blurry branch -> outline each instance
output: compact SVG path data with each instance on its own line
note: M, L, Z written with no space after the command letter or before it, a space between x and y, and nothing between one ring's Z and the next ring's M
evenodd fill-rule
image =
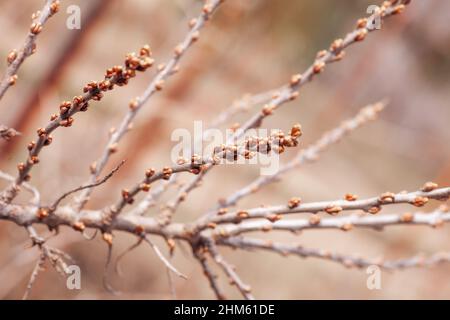
M16 83L18 77L17 74L18 70L27 57L33 54L36 50L36 37L41 32L46 21L59 10L59 0L47 0L44 7L41 10L34 13L32 17L33 21L30 27L29 32L22 47L19 51L13 50L10 52L7 58L8 66L2 79L0 82L0 101L8 89L8 88Z
M217 299L222 300L226 299L226 297L219 285L218 282L218 277L213 271L210 266L208 262L204 251L202 248L198 249L193 248L193 254L200 264L203 270L203 272L205 276L208 280L211 288L215 294Z
M93 81L85 85L83 89L84 95L75 96L72 101L63 101L59 107L59 113L52 115L48 124L44 127L37 129L38 141L31 141L28 145L28 156L25 162L19 163L17 167L19 172L18 176L12 184L0 194L0 197L6 202L10 202L17 196L20 186L24 181L28 181L31 177L29 173L35 164L39 163L39 155L43 147L50 145L53 139L50 134L56 129L60 127L68 127L72 126L74 119L72 116L79 112L87 111L90 100L98 101L103 98L103 93L113 89L115 85L122 86L126 85L130 79L136 76L136 72L143 72L153 65L153 60L151 57L150 47L146 45L140 49L139 54L131 53L127 55L123 66L115 66L106 70L104 80L98 83Z
M0 124L0 138L4 139L5 140L9 140L14 137L20 134L19 132L12 128L9 128L5 126Z
M267 176L262 176L256 179L244 187L236 191L225 199L221 200L215 209L209 211L206 215L210 216L217 213L221 208L225 208L236 205L239 200L258 191L263 187L279 180L280 176L289 171L293 170L306 163L316 161L321 153L340 141L345 136L368 122L376 119L378 114L385 108L386 102L379 102L368 106L361 109L356 116L343 122L336 128L325 133L319 140L298 152L297 156L286 164L281 166L277 172L273 175Z
M184 279L187 279L187 276L178 271L163 254L157 246L145 235L142 236L144 241L149 244L158 257L164 264L168 270L169 270L178 276Z
M45 244L45 240L39 236L34 228L29 224L26 229L32 242L32 246L37 246L41 252L41 254L35 267L32 272L29 282L28 282L26 291L22 299L27 299L28 295L31 290L33 285L37 278L38 274L42 269L45 260L48 260L57 272L65 277L69 273L67 264L64 259L71 261L73 261L72 257L58 249L50 247Z
M238 289L244 298L248 300L255 300L251 292L251 287L243 282L238 275L235 270L234 266L228 263L218 251L216 246L214 242L208 241L206 245L209 253L210 253L214 260L223 270L230 280L230 284L235 285Z
M422 255L417 255L404 259L392 260L374 259L370 260L355 256L331 252L327 250L306 248L300 245L287 244L266 240L242 237L233 237L235 238L223 239L219 243L236 249L255 250L264 250L276 253L285 256L292 254L304 258L311 257L330 261L338 263L348 268L365 268L374 265L384 269L390 270L437 265L444 262L450 262L450 253L446 252L441 252L434 254L427 258Z
M99 159L94 162L91 166L91 172L90 183L92 183L99 175L106 165L112 153L117 151L118 143L127 132L133 120L141 109L151 97L155 93L163 89L165 81L172 75L177 72L179 68L178 64L191 45L198 40L200 30L219 6L223 0L213 0L203 6L202 11L196 19L192 19L189 24L190 30L185 37L182 42L175 47L173 57L165 64L163 64L156 76L141 96L131 100L129 106L129 110L116 130L111 134L110 138ZM87 189L76 199L78 211L82 209L89 199L92 189Z
M223 110L218 116L214 118L209 127L217 127L224 124L228 121L234 116L238 113L248 111L252 106L261 104L271 100L274 96L278 94L279 90L275 89L276 90L272 90L251 95L249 94L244 95L241 99L236 100L231 106Z
M385 226L400 225L406 226L419 225L427 225L436 228L450 221L450 214L446 205L430 213L413 213L407 212L403 214L386 214L374 216L363 216L355 214L347 216L337 217L322 219L317 215L313 215L308 219L295 219L283 220L274 222L261 220L247 221L237 225L226 225L213 232L211 236L216 237L228 237L243 233L258 231L269 232L273 230L289 231L296 233L303 230L330 229L339 229L343 231L349 231L355 228L367 228L377 230L383 230Z
M297 98L299 94L298 90L307 83L313 80L315 76L323 72L327 64L339 61L344 57L344 49L357 42L363 41L369 32L376 30L373 26L375 21L379 20L381 24L384 19L402 12L410 0L394 0L390 1L384 1L378 11L374 13L371 17L359 19L354 30L347 34L344 38L340 38L333 41L328 50L322 50L318 52L314 61L302 74L296 74L292 76L288 85L281 87L269 102L263 106L262 110L254 115L244 123L230 140L241 137L247 130L261 126L265 118L273 114L282 105ZM209 165L203 170L201 174L191 180L178 194L173 202L175 208L185 199L188 193L198 186L200 181L213 166Z
M23 183L22 185L24 188L25 189L31 193L32 193L33 197L31 201L32 204L38 206L40 203L40 194L38 190L34 187L31 185L27 183ZM15 181L15 178L12 176L8 174L3 172L0 169L0 178L8 181L13 182Z

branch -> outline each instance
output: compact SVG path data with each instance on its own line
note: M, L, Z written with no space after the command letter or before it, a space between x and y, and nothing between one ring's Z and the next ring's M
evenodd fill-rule
M34 205L39 206L41 197L39 191L33 186L27 183L23 183L22 185L24 188L25 189L31 193L32 193L33 197L31 201L29 202ZM15 178L12 176L4 172L0 171L0 178L4 179L8 181L13 182L15 181Z
M209 217L215 214L221 209L236 205L238 201L247 196L256 192L265 186L278 180L280 176L287 172L297 168L305 163L315 161L323 151L326 151L329 147L338 142L345 136L368 122L376 119L378 113L382 111L386 106L386 102L380 102L367 106L361 109L356 116L341 123L341 125L334 129L325 133L320 139L306 148L300 150L296 157L281 167L274 175L266 176L262 176L256 179L244 187L236 191L225 199L220 201L218 205L214 209L205 214Z
M207 245L209 252L214 259L217 264L222 268L225 273L230 279L231 284L236 286L244 298L248 300L255 300L251 292L251 287L244 283L236 272L234 266L230 265L220 254L217 249L215 244L211 241L207 241Z
M165 80L177 71L179 62L192 44L198 40L199 36L199 32L204 25L221 3L224 0L211 0L210 3L204 5L201 14L195 19L191 20L190 26L190 30L180 44L176 46L173 57L169 60L159 72L141 96L130 101L130 108L117 129L112 134L108 142L99 159L95 161L91 167L92 169L89 184L95 181L108 162L113 150L116 151L118 143L127 132L131 123L141 109L155 92L162 90ZM76 201L78 210L82 209L89 199L92 189L86 189Z
M143 180L130 189L122 189L122 198L114 205L110 208L111 214L113 220L122 210L128 204L132 204L136 195L142 191L148 192L153 182L163 179L168 180L173 173L188 172L195 174L200 174L206 165L218 165L226 161L236 162L239 158L246 159L251 159L258 154L282 153L287 148L298 146L298 139L302 133L300 124L296 124L291 129L289 135L281 131L274 132L268 137L250 137L241 142L230 145L223 145L215 147L212 155L208 157L202 157L194 155L189 159L180 158L177 165L172 167L165 167L161 170L148 169ZM166 216L162 216L163 224L170 222L173 211L170 207L164 212Z
M370 260L354 256L331 252L327 250L319 249L306 248L300 245L287 244L259 239L243 237L234 237L232 238L220 240L219 244L225 245L237 249L253 250L253 249L270 251L285 256L292 254L304 258L311 257L331 261L342 265L348 268L357 268L361 269L373 265L389 270L401 269L428 266L433 266L445 262L450 262L450 253L444 252L434 254L427 258L422 255L417 255L408 258L395 260L372 259Z
M56 13L59 11L59 0L47 0L43 8L39 12L38 17L34 13L32 17L33 21L30 27L30 29L23 45L20 51L18 52L14 50L10 52L7 58L8 66L0 83L0 101L9 88L9 87L15 84L18 78L17 73L23 62L36 51L36 40L37 36L42 30L47 20Z
M45 128L40 128L37 130L38 138L37 142L31 141L28 146L28 151L29 155L25 162L17 164L19 174L15 182L2 192L0 196L5 202L10 202L17 196L18 188L24 181L28 181L31 177L29 173L34 165L39 163L39 155L43 147L50 145L53 139L50 134L56 129L60 127L70 127L74 120L72 116L79 112L87 111L89 101L93 100L98 101L102 99L103 93L113 89L115 85L122 86L126 85L130 79L136 76L136 72L144 71L153 65L153 61L150 57L151 53L148 45L141 48L139 55L131 53L126 56L124 66L115 66L107 70L103 81L98 83L94 81L87 84L83 89L84 95L80 96L75 96L72 101L65 101L61 103L59 114L55 114L51 116L50 121Z
M381 230L387 226L400 225L404 226L423 225L427 225L436 228L450 221L450 214L447 207L445 205L431 213L413 213L407 212L403 214L388 214L373 216L361 216L356 214L340 217L322 218L317 215L313 215L308 219L300 219L284 220L273 222L261 220L246 221L236 225L231 225L221 226L206 235L217 238L225 238L248 232L260 231L267 232L274 230L287 231L298 233L303 230L330 229L339 229L343 231L349 231L357 227Z
M261 126L264 119L273 114L273 112L285 103L294 100L298 97L298 90L305 84L311 81L317 75L324 71L325 65L341 60L344 55L344 49L357 42L363 41L368 33L377 29L373 28L373 21L380 19L382 23L384 19L402 12L409 0L396 0L392 1L384 1L379 11L375 13L368 19L364 18L357 21L356 29L347 34L343 39L337 39L333 41L328 50L319 51L314 62L301 74L292 75L289 85L282 87L278 94L273 97L261 110L253 116L237 130L235 135L230 139L234 140L244 134L247 130ZM196 177L181 190L175 198L174 203L178 206L181 201L186 198L187 194L195 188L206 173L213 168L210 164L204 170L202 174Z
M21 134L19 132L12 128L7 127L3 125L0 125L0 138L1 138L7 141L16 136Z
M209 219L201 219L199 225L200 229L206 227L205 223L213 223L217 224L224 223L238 223L246 219L261 218L265 218L273 222L282 218L282 215L298 213L311 213L316 214L320 212L325 212L331 215L336 215L342 211L351 210L360 210L374 214L378 213L383 206L403 203L412 205L418 207L424 206L430 199L441 201L447 200L450 195L450 187L438 188L435 184L427 183L421 190L408 193L398 193L396 194L388 192L384 193L379 196L361 200L355 200L355 195L347 196L347 200L326 201L306 203L301 203L300 198L293 198L285 205L263 207L227 213L213 217ZM432 190L425 188L432 185Z
M64 200L67 196L85 189L92 188L96 187L108 181L121 167L125 162L125 160L122 160L120 164L118 165L110 172L107 175L97 182L89 185L83 186L78 187L67 192L62 195L49 207L50 211L54 211L62 200Z
M199 262L202 267L204 274L208 280L211 288L215 294L217 299L220 300L225 300L226 298L225 294L224 293L220 287L217 280L217 276L212 270L209 264L205 255L205 253L201 248L199 249L193 249L193 252L194 256Z

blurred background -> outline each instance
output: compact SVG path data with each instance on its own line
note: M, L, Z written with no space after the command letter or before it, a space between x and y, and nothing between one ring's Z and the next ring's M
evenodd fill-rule
M304 201L334 200L349 192L368 198L386 191L417 190L426 180L449 186L450 176L449 122L450 118L450 29L448 25L450 1L412 1L403 14L388 20L382 30L370 34L364 42L348 48L343 61L328 66L323 74L301 89L299 99L284 106L263 125L267 128L287 128L299 121L305 131L300 144L306 146L368 104L387 98L391 101L377 121L367 124L322 155L320 161L305 165L285 176L283 180L242 201L240 208L282 203L293 196L301 196ZM153 97L136 120L133 129L122 141L110 164L109 170L123 159L127 159L125 166L109 181L95 190L88 208L101 208L118 198L122 188L133 185L148 167L160 167L170 164L171 134L176 127L192 130L195 119L207 124L243 95L277 88L311 64L317 52L353 28L358 18L367 16L366 10L375 0L316 1L266 0L245 1L227 0L203 30L199 40L184 57L178 73L167 81L164 90ZM137 50L145 43L151 44L156 64L166 62L186 32L189 20L201 10L202 2L194 0L78 0L62 1L60 12L48 21L37 41L37 52L20 67L18 83L8 90L0 105L0 122L21 131L22 135L6 143L0 140L0 169L15 175L15 165L26 156L26 143L35 137L36 128L43 126L62 101L79 94L87 81L102 80L105 68L121 63L126 53ZM294 257L281 257L272 253L235 251L222 248L223 255L235 265L243 280L252 285L255 296L261 299L441 299L450 298L450 265L382 273L382 290L367 290L365 270L348 269L332 262ZM103 289L102 278L107 246L98 237L90 242L69 228L61 228L61 234L48 243L71 254L82 269L82 290L67 290L63 279L48 265L33 287L30 299L171 299L166 270L148 246L140 246L123 260L123 278L111 272L110 281L122 294L116 297ZM56 130L52 147L42 152L40 164L33 171L32 183L41 190L44 201L49 202L62 193L86 182L90 163L99 156L110 128L117 125L128 109L128 100L141 94L156 73L155 67L131 80L130 85L108 92L102 101L92 103L89 112L77 114L72 128ZM450 249L450 225L437 229L415 227L391 227L382 232L370 230L304 232L299 235L272 233L269 237L282 241L372 258L383 256L392 259ZM21 299L38 254L36 247L30 249L26 231L3 220L0 224L0 299ZM233 166L216 167L180 207L175 217L176 222L191 221L216 204L217 200L251 181L260 174L257 166ZM21 46L29 27L31 14L43 6L42 0L12 1L1 0L0 5L0 57L6 57L10 50ZM214 298L207 281L187 246L177 248L173 262L190 280L174 279L178 298L203 299ZM80 5L82 22L80 31L66 29L67 7L72 4ZM116 233L114 256L136 241L131 235ZM229 286L225 276L220 277L229 297L240 298L236 289ZM242 122L260 107L254 107L251 111L237 116L228 123ZM401 213L412 208L397 205L382 212ZM286 162L297 153L292 148L281 157ZM177 191L173 186L162 200L162 204ZM423 209L431 210L438 205L434 201ZM1 74L6 66L6 58L0 61ZM51 234L43 228L38 228L45 237ZM192 177L184 174L179 181L187 181ZM156 206L148 215L159 213ZM16 201L27 202L25 195Z

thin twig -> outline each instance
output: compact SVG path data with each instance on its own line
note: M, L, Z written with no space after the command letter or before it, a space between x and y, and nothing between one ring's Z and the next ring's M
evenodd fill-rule
M55 14L59 9L59 0L47 0L44 6L40 11L39 16L34 19L21 50L18 52L12 51L8 57L8 62L9 64L0 83L0 100L2 99L5 93L9 88L10 86L14 85L17 79L17 73L20 67L25 60L27 58L35 52L36 48L36 38L49 18Z
M175 49L173 57L166 63L149 85L142 95L134 100L130 104L131 107L116 130L112 134L104 149L100 158L95 161L95 165L89 180L91 183L96 180L107 163L111 155L111 146L116 146L123 136L127 133L131 123L141 109L152 96L156 92L161 90L165 80L177 71L178 65L181 59L191 46L198 38L200 29L204 26L206 22L216 10L223 0L213 0L204 6L200 15L194 20L195 24L191 28L183 40ZM92 189L87 189L77 198L77 209L81 210L89 199Z
M146 236L143 236L143 240L150 245L159 258L165 265L168 269L178 276L184 279L188 279L187 276L178 271L167 259L162 253L158 247Z
M125 162L127 160L122 160L119 165L118 165L111 171L99 181L89 185L81 186L67 192L62 195L50 206L50 211L54 211L62 200L64 200L67 196L85 189L92 188L96 187L108 181L121 167Z

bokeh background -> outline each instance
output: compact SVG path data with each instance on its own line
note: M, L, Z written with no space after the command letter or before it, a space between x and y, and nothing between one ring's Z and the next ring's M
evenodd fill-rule
M301 89L299 99L284 106L264 124L266 128L287 128L296 121L303 125L302 147L312 142L366 105L387 97L391 102L379 119L358 130L321 156L320 161L304 166L241 203L241 208L281 203L293 196L301 196L304 201L333 200L350 191L362 197L376 195L386 191L414 190L429 180L448 186L450 179L449 119L450 77L450 29L448 25L450 1L412 1L403 15L388 20L381 31L371 33L364 42L349 48L343 61L329 66L323 74ZM180 72L168 80L164 90L152 98L135 122L133 130L124 138L110 164L110 169L124 158L127 164L107 183L94 192L89 208L101 208L119 197L121 188L132 185L147 167L160 167L170 163L171 133L176 128L192 129L194 120L202 120L206 124L244 94L260 92L281 86L295 73L301 72L312 62L317 51L328 47L331 41L352 29L357 18L365 16L367 7L377 3L373 0L318 1L264 0L247 1L227 0L201 34L200 40L187 54L181 64ZM78 94L87 81L101 79L105 69L122 61L125 54L147 43L151 44L157 64L166 61L186 32L188 21L199 13L203 2L192 0L71 0L62 2L61 11L47 23L37 42L37 53L27 60L20 70L18 83L7 92L0 105L0 122L18 129L23 135L7 143L0 141L0 169L15 174L15 166L26 154L26 144L57 109L60 102ZM222 249L223 253L236 267L243 279L252 285L256 297L266 299L367 299L450 298L450 265L442 265L429 269L415 269L382 274L382 290L366 289L366 272L319 260L284 257L265 252L245 252ZM98 238L88 242L78 233L64 227L49 243L71 253L82 269L82 291L68 291L63 280L51 267L38 278L31 292L32 299L171 299L166 270L148 246L142 246L128 255L123 262L124 275L120 278L111 271L110 280L122 294L115 297L103 289L102 279L107 246ZM98 157L111 127L116 125L127 110L128 101L142 92L157 72L153 69L136 77L128 86L109 92L101 102L91 104L89 112L77 114L73 128L56 130L52 147L42 152L41 163L33 171L33 183L40 188L44 200L50 202L59 194L86 182L89 164ZM382 232L370 230L336 231L309 231L296 236L279 233L270 234L273 239L368 257L402 258L421 252L427 254L450 249L449 226L436 229L416 227L390 227ZM0 225L0 299L20 299L38 255L37 248L29 248L26 231L4 220ZM194 191L176 214L176 221L190 221L215 204L217 200L259 176L258 166L218 166L206 178L202 187ZM5 57L12 48L19 48L29 27L31 14L43 5L41 0L12 1L2 0L0 4L0 56ZM174 279L178 298L209 299L213 296L197 262L192 259L189 247L177 248L173 262L190 280ZM69 30L65 27L66 9L71 3L81 6L82 30ZM114 256L135 241L132 236L118 233L115 239ZM220 280L230 297L240 298L223 275ZM397 206L383 211L401 213L412 208ZM230 123L244 121L252 112L235 117ZM286 162L297 152L291 149L281 159ZM162 203L177 191L172 187ZM1 58L0 71L6 68L6 60ZM432 202L424 209L431 210L438 204ZM148 214L157 215L158 206ZM39 228L43 235L50 235L45 229Z

